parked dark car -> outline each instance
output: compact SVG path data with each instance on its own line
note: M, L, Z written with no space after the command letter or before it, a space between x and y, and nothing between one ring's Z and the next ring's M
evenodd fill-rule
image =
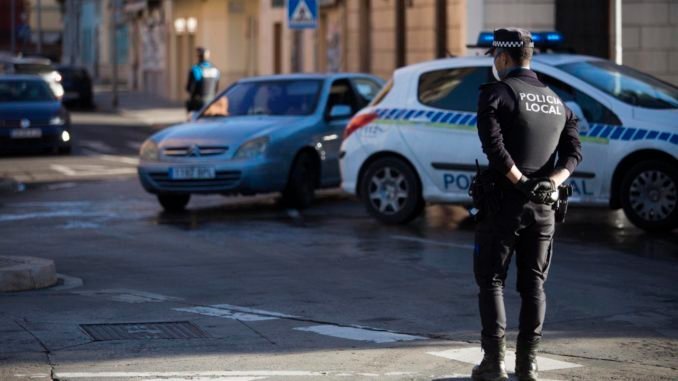
M61 83L65 91L62 100L65 104L76 106L82 108L94 108L93 95L92 80L87 70L83 67L60 65L57 69L62 78Z
M14 153L30 151L47 151L63 153L70 153L71 147L70 115L60 101L50 89L49 84L42 78L38 76L22 75L0 75L0 153Z

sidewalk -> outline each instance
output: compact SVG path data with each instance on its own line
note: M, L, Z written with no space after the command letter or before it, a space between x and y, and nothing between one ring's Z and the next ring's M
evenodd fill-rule
M184 122L188 117L182 102L171 102L143 92L131 91L121 87L118 92L118 108L112 106L113 94L110 85L94 85L94 95L96 110L90 113L77 113L74 121L80 123L134 125L144 125L156 128L163 128L169 125Z

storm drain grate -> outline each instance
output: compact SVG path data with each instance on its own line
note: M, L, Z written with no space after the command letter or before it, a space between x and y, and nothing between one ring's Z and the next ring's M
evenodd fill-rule
M177 322L137 323L99 324L85 324L81 325L83 330L96 341L125 340L171 339L182 339L209 338L207 334L191 323L187 321L181 321Z

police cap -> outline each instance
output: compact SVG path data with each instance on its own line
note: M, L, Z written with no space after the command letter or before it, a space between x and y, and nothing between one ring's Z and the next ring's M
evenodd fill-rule
M518 28L499 28L494 30L492 46L485 54L493 54L496 48L523 48L527 42L527 47L534 48L534 43L530 32L526 30Z

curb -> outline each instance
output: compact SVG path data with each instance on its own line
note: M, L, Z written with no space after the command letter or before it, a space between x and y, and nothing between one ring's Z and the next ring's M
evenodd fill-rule
M32 257L10 256L0 256L0 292L8 292L30 290L48 287L56 284L57 280L55 265L53 260Z

